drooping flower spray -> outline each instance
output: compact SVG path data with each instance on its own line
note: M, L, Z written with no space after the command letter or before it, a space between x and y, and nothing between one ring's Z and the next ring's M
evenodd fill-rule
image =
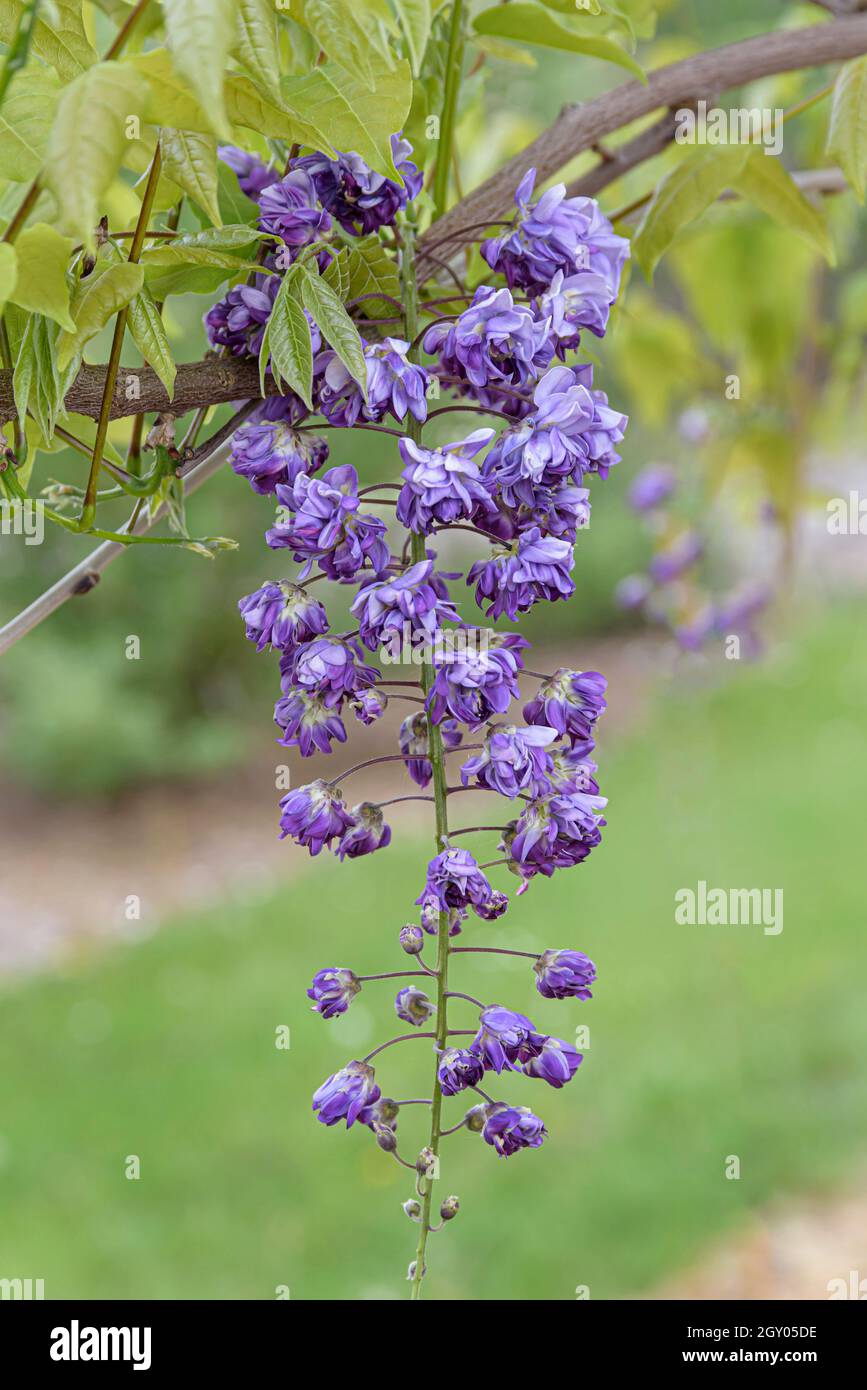
M261 229L275 239L262 285L234 290L206 316L213 341L237 353L263 351L278 280L304 254L326 268L354 238L377 236L399 265L401 293L392 313L371 322L362 299L349 307L364 336L365 390L307 313L313 353L312 411L294 391L266 399L235 435L232 465L260 494L274 494L280 510L266 542L301 568L274 578L239 603L250 641L278 655L281 692L274 711L281 742L306 757L346 741L345 712L367 725L384 716L396 687L375 659L407 635L423 655L409 713L394 736L396 752L291 790L281 801L280 832L316 855L328 847L343 861L387 848L391 838L385 803L344 801L343 782L380 760L400 760L417 789L393 800L422 799L433 806L433 850L412 916L396 935L405 967L367 975L347 966L323 965L307 990L314 1011L337 1020L369 981L399 981L393 1012L407 1029L326 1079L313 1096L314 1113L324 1125L368 1126L380 1147L412 1172L413 1190L403 1208L418 1228L409 1278L416 1299L427 1269L430 1235L458 1215L458 1196L435 1197L441 1141L461 1131L476 1133L502 1158L542 1144L548 1131L534 1109L497 1097L496 1079L510 1071L559 1089L573 1078L583 1058L569 1042L540 1032L525 1015L453 989L458 955L491 951L527 960L542 998L588 1000L596 973L592 962L576 948L520 951L456 942L472 915L490 924L510 908L507 894L493 887L485 870L501 867L519 880L519 899L535 876L580 864L600 842L605 820L593 754L596 722L605 709L605 680L599 673L562 669L547 675L526 669L526 638L462 622L449 586L461 577L438 568L436 536L453 528L472 534L484 550L465 578L489 618L515 620L537 603L570 598L576 538L591 516L587 482L616 465L626 421L594 386L591 366L571 361L585 331L603 336L629 249L589 198L567 198L561 184L533 201L533 170L520 182L512 224L480 247L492 275L471 292L433 282L435 268L448 268L449 247L417 245L413 201L422 185L407 143L392 138L403 186L373 173L356 154L296 157L281 180L238 151L222 152L262 211ZM353 465L328 468L328 444L316 429L356 427L395 434L400 483L361 482ZM401 1101L383 1094L380 1079L388 1064L388 1091L400 1095L392 1052L374 1067L380 1053L413 1038L427 1039L433 1053L430 1096ZM451 798L466 792L492 793L515 806L503 824L450 828ZM441 388L454 394L453 410L482 415L487 423L436 447L424 435ZM357 629L333 634L315 581L357 586L351 609ZM418 1154L400 1152L400 1111L412 1103L429 1111L426 1141ZM499 829L501 859L480 865L458 836ZM473 1028L453 1028L448 1003L457 997L478 1013ZM521 676L540 683L515 721ZM384 506L396 513L390 526L378 512Z

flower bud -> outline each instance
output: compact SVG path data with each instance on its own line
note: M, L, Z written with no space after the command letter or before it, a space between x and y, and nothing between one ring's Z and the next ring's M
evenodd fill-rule
M484 1128L487 1116L488 1106L484 1102L471 1108L466 1114L464 1118L464 1123L471 1132L477 1133L481 1133Z
M417 1261L413 1260L408 1267L407 1280L411 1281L415 1279L417 1267ZM426 1277L426 1264L423 1264L422 1269L422 1278Z
M420 1202L414 1198L410 1198L402 1204L404 1211L409 1218L414 1221L420 1221L422 1212L422 1207Z
M440 1216L443 1221L448 1221L454 1218L458 1213L460 1205L458 1197L454 1195L450 1195L442 1202L440 1210Z
M404 951L412 955L417 955L422 951L424 943L424 934L421 928L414 924L406 924L401 930L399 936L400 944Z
M429 1146L425 1146L420 1152L417 1158L415 1166L418 1173L422 1176L428 1177L436 1163L436 1156L433 1151Z
M397 1145L397 1140L393 1130L386 1125L374 1122L372 1126L375 1137L380 1148L387 1152L395 1152Z

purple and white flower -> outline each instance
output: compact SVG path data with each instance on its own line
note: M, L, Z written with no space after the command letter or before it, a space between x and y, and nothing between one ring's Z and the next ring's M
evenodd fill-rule
M345 968L327 968L317 972L307 993L308 998L314 1001L312 1008L326 1019L330 1019L346 1012L355 995L360 992L361 984L354 972Z
M321 1123L331 1126L344 1119L348 1130L359 1117L363 1110L379 1100L381 1092L375 1081L374 1069L369 1064L359 1061L352 1061L328 1078L314 1093L312 1107Z
M572 950L559 950L545 950L534 964L537 991L545 998L553 999L576 998L585 1000L592 997L590 986L596 978L595 964L583 953Z
M508 1157L522 1149L540 1147L548 1133L542 1120L526 1107L516 1107L499 1104L487 1107L483 1133L484 1140L495 1148L500 1157Z
M259 652L269 646L284 653L292 652L300 644L328 632L327 614L323 604L309 595L305 589L286 580L275 582L267 582L257 590L241 599L238 606L246 625L246 637L255 643Z
M290 790L281 800L280 838L290 836L303 846L307 847L311 855L318 855L324 846L340 836L353 822L345 807L340 791L320 779L310 784Z

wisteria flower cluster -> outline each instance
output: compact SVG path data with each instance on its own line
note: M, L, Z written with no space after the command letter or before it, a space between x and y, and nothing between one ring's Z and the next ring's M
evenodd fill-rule
M260 283L232 290L205 320L213 342L239 354L261 347L280 276L305 249L326 264L340 238L391 232L381 243L399 260L406 312L365 330L366 391L309 321L314 352L312 411L292 392L260 403L233 439L232 466L259 494L272 496L279 510L265 542L298 568L268 580L239 603L249 641L275 655L281 690L273 712L281 743L306 758L330 753L347 738L347 714L366 726L381 719L395 699L415 706L400 722L390 760L402 762L415 791L383 802L345 800L345 782L380 758L293 787L280 802L280 833L316 856L329 849L342 861L384 851L393 835L383 813L395 800L431 802L436 816L435 849L415 903L418 912L395 933L408 968L367 974L345 965L324 965L306 992L323 1020L339 1019L369 982L399 980L393 1010L404 1031L328 1076L313 1095L313 1111L323 1125L368 1128L381 1148L414 1173L415 1191L403 1208L419 1228L416 1255L408 1273L416 1297L425 1274L428 1236L458 1214L457 1197L441 1200L437 1225L432 1205L443 1140L461 1130L476 1133L503 1159L543 1144L548 1129L531 1107L496 1094L512 1073L560 1089L573 1079L583 1059L577 1048L510 1007L454 991L453 938L466 934L460 952L495 951L531 962L537 993L544 1001L589 1000L596 970L578 949L515 950L475 944L474 922L493 923L511 908L508 894L492 884L487 871L500 868L517 880L518 899L536 878L582 863L601 842L605 808L593 759L597 722L606 709L604 676L565 667L546 674L527 670L528 640L516 632L469 625L461 618L454 573L441 567L439 533L461 529L485 547L464 578L488 618L514 621L538 603L567 600L574 592L575 543L590 519L590 486L616 466L627 421L594 384L592 366L574 359L583 331L604 335L629 248L592 201L554 187L533 202L534 171L520 182L512 228L481 246L491 279L463 295L445 294L415 237L414 200L422 184L406 141L392 138L400 185L372 172L356 154L297 156L282 177L235 149L220 152L261 210L260 230L276 241ZM355 462L329 466L329 446L312 417L332 428L387 429L396 439L397 485L362 479ZM431 1096L409 1101L384 1097L372 1062L385 1048L425 1038L436 1054ZM443 442L428 438L429 398L444 389L485 423ZM510 804L498 827L450 824L457 793L489 806L492 793ZM314 583L322 579L353 587L351 631L334 631ZM406 636L425 653L412 681L393 681L385 652ZM430 1114L430 1136L418 1154L402 1152L407 1105L424 1106ZM498 857L484 863L456 837L493 835ZM458 1095L473 1102L457 1123L445 1121L444 1105ZM471 1026L454 1027L451 1012L469 1007Z
M707 550L705 535L679 518L670 507L678 488L674 469L665 465L649 465L636 476L628 492L629 506L643 519L653 539L653 552L646 573L628 575L619 583L615 597L624 611L639 612L649 621L668 629L683 652L696 652L714 639L738 639L737 655L755 659L765 650L756 622L771 601L771 590L764 584L748 583L724 596L715 596L697 573Z

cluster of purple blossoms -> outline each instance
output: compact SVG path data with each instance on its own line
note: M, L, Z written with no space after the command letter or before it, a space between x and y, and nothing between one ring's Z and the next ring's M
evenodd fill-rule
M429 324L420 337L433 366L416 361L416 324L398 336L360 340L367 370L364 391L309 318L313 356L312 410L332 427L398 433L401 470L393 514L406 533L393 549L385 520L363 509L386 501L350 463L328 467L329 446L306 425L307 407L292 393L262 402L234 439L231 467L260 494L273 495L279 509L266 544L289 554L300 568L295 578L267 582L239 602L249 640L279 654L280 692L273 712L281 743L306 757L329 754L347 739L346 715L368 725L384 716L390 698L414 702L390 756L427 795L347 804L340 783L378 759L363 760L330 781L320 776L286 793L280 803L280 832L315 856L328 848L341 862L367 856L389 846L393 833L382 812L394 799L437 802L437 844L417 900L418 920L402 926L398 942L413 968L369 976L343 966L320 969L307 991L313 1010L329 1020L343 1016L366 981L403 976L393 1007L401 1022L435 1040L436 1074L432 1099L400 1103L382 1095L371 1062L394 1038L330 1076L313 1096L313 1110L324 1125L361 1123L385 1151L397 1155L399 1109L475 1090L481 1098L462 1122L504 1158L544 1142L546 1126L529 1108L488 1097L479 1086L513 1074L559 1089L573 1080L583 1058L573 1045L540 1029L523 1013L447 991L444 972L451 937L486 929L510 908L510 897L493 886L485 871L503 864L520 879L518 900L532 878L581 863L601 841L605 806L592 756L597 721L605 709L605 677L562 667L547 677L525 670L526 638L464 625L449 588L429 539L443 529L460 529L492 542L488 556L471 565L465 578L488 617L515 619L534 605L572 595L575 538L590 520L589 484L616 466L627 421L594 385L591 365L568 363L584 332L604 336L628 249L591 199L568 199L560 186L532 201L533 171L518 188L515 225L481 249L498 282L478 287L463 312ZM393 224L422 186L407 144L394 136L392 153L403 183L375 173L356 155L307 153L293 159L284 177L237 150L223 155L259 208L259 229L276 242L253 284L232 289L207 317L210 341L238 355L258 351L283 271L305 249L325 266L343 236L372 236ZM495 793L515 804L508 824L465 828L467 834L499 832L502 858L488 863L450 840L445 813L453 793ZM536 990L545 1001L590 1000L596 967L581 951L504 952L532 959ZM462 407L505 417L505 430L484 427L451 442L422 442L433 376L463 399ZM307 588L321 578L356 587L349 606L356 630L332 632L324 607ZM417 1155L418 1195L405 1205L411 1218L429 1223L430 1170L439 1136ZM398 642L425 650L416 680L393 681L381 666ZM478 1029L451 1029L445 1015L451 998L478 1006ZM457 1199L446 1199L442 1220L455 1216ZM523 695L523 726L509 712ZM462 748L459 779L449 757ZM436 969L424 958L436 938ZM386 254L404 238L382 238ZM382 428L389 416L404 432ZM468 1046L450 1044L463 1031Z
M511 289L519 287L535 295L550 290L557 275L571 276L578 272L588 272L601 278L605 284L609 308L617 297L623 268L629 255L629 241L615 234L594 199L587 197L566 198L565 184L550 187L534 204L531 200L537 172L531 168L523 177L515 193L517 212L513 228L501 236L482 243L481 253L491 269L503 273Z
M677 487L674 469L663 465L649 465L635 478L627 496L632 509L644 518L656 544L646 573L628 575L617 585L616 600L624 611L641 612L651 621L667 627L683 652L699 651L712 638L738 637L739 653L755 660L764 650L755 622L771 600L770 590L763 584L749 584L724 598L715 599L696 577L696 570L706 551L704 536L665 510Z
M242 192L252 200L257 200L262 190L279 179L279 173L256 156L234 146L224 145L218 147L218 157L235 174Z
M393 164L403 180L402 185L371 170L361 157L354 153L339 153L334 161L321 153L298 157L291 162L292 172L303 171L310 177L319 202L350 235L365 236L375 232L380 228L394 225L398 213L421 191L423 177L411 160L412 148L409 142L394 134L391 139Z

